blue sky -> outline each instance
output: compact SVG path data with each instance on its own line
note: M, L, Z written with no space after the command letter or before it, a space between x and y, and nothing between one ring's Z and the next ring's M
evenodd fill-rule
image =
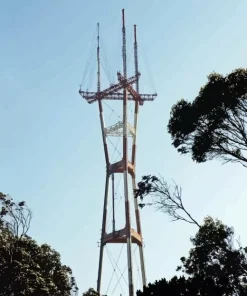
M172 146L166 127L171 106L182 97L192 100L206 81L206 76L213 71L225 74L238 67L246 67L247 42L246 37L246 1L198 1L194 0L182 1L147 0L105 1L54 0L50 1L6 1L1 3L0 15L1 57L0 85L1 89L0 110L0 190L11 195L14 199L26 201L35 214L30 234L40 243L47 242L60 252L64 263L72 267L81 291L95 285L96 281L99 250L97 244L100 234L105 176L105 164L98 115L96 106L86 104L78 95L78 91L97 21L101 24L102 38L112 74L121 67L121 9L126 8L127 29L131 30L134 23L138 24L138 34L141 56L140 65L142 91L158 91L158 100L141 108L139 129L137 167L138 178L147 173L162 174L169 182L173 179L183 187L184 202L197 220L201 221L207 214L217 217L234 227L243 244L247 245L247 236L244 225L246 214L246 170L239 165L223 165L215 161L199 165L192 162L189 156L180 156ZM180 257L187 254L190 245L189 238L197 230L192 226L181 223L170 223L168 218L148 208L141 212L145 242L145 256L148 281L173 276Z

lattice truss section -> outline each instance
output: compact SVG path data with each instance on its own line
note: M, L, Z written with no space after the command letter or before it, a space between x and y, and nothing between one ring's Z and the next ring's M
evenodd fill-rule
M128 57L126 49L126 39L124 9L122 15L122 47L123 69L122 73L118 71L115 80L108 69L106 56L103 49L103 45L99 35L99 24L97 27L96 38L96 43L91 46L89 58L86 65L84 73L83 82L80 88L79 93L89 104L96 103L98 106L106 166L106 177L101 235L99 243L100 252L99 261L97 285L97 291L102 295L127 295L134 296L137 289L142 289L146 284L146 273L145 269L143 247L144 247L139 209L137 200L133 197L133 191L136 187L136 150L137 128L139 110L139 106L143 105L145 101L152 101L156 98L157 94L139 94L139 80L141 75L138 69L138 50L136 32L136 25L134 29L133 56L134 60L133 67L134 75L127 77L127 71ZM97 64L96 62L97 75L96 79L97 89L95 92L88 89L83 91L82 86L86 81L90 84L95 67L90 68L90 61L94 54L96 48L97 54ZM110 85L102 90L102 85L107 83L102 79L101 70L104 70ZM107 259L103 261L104 253L108 258L108 265L106 266ZM118 104L120 100L123 104ZM127 251L127 256L123 254Z
M115 124L109 127L104 129L105 135L108 136L119 137L123 136L123 123L124 122L120 121ZM127 123L128 129L128 134L126 135L130 136L128 137L135 136L135 134L136 136L134 127L129 123Z

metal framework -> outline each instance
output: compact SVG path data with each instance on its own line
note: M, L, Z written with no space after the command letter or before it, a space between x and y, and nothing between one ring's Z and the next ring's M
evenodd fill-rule
M101 291L102 272L104 251L104 247L108 244L124 243L127 244L128 283L129 287L129 295L134 296L132 257L132 244L137 244L139 248L140 260L143 286L146 286L146 274L144 261L142 233L140 215L137 200L134 198L134 204L136 224L137 230L132 229L131 224L129 186L132 186L132 190L136 189L136 142L139 106L146 101L152 101L156 98L157 94L139 94L139 82L140 74L138 68L138 48L136 30L136 24L134 27L134 53L135 75L129 78L127 77L126 50L126 43L125 20L124 10L122 10L122 46L123 74L117 72L118 83L113 85L101 91L100 74L101 67L100 62L99 23L98 25L97 52L97 60L98 64L97 75L97 92L90 92L79 90L80 95L90 104L96 102L98 103L102 135L106 165L106 175L103 214L98 273L97 288L99 295ZM112 232L108 233L106 231L108 195L110 180L112 181L112 194L114 195L114 174L123 174L124 186L125 212L125 226L121 229L117 231L115 228L115 217L114 196L113 199L113 227ZM122 113L123 117L122 121L118 122L114 125L109 127L105 127L103 112L102 100L122 100L123 104ZM123 138L122 159L115 163L110 163L109 158L110 160L107 142L107 136L119 137ZM129 100L134 101L134 124L132 127L128 122L127 106ZM128 157L128 137L132 137L132 148L131 155ZM131 176L132 184L128 184L128 174Z

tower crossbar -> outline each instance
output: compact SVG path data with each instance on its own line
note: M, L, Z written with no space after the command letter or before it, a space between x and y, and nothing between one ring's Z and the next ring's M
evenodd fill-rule
M129 296L134 296L133 273L132 246L135 243L139 249L140 260L142 279L142 285L146 287L146 274L143 249L143 241L140 214L137 199L134 197L134 205L136 225L136 229L132 229L131 222L130 205L129 186L131 186L133 191L136 189L136 143L139 107L146 101L152 101L156 98L157 94L139 94L139 79L141 75L138 68L138 49L136 29L136 25L134 25L134 54L135 72L133 76L127 78L125 17L124 10L122 10L122 46L123 74L117 72L118 83L110 85L107 89L101 90L100 75L101 66L100 61L99 24L98 25L98 34L97 39L98 43L97 50L97 92L92 92L79 90L79 94L90 104L98 102L102 137L106 164L106 174L102 224L101 233L99 261L97 285L97 292L101 295L102 271L103 265L104 249L107 244L127 244L127 250L128 281L129 291ZM115 224L114 183L114 178L115 174L123 174L124 186L125 213L125 225L120 229L116 231ZM122 112L122 120L107 128L105 127L102 100L119 100L123 101ZM123 141L122 153L122 157L120 161L114 163L110 163L110 158L107 140L107 136L116 137L121 137ZM112 231L108 233L106 228L107 218L107 207L109 196L110 181L112 182L113 222ZM134 122L133 126L128 123L128 114L127 109L128 105L128 101L134 101ZM128 156L128 137L132 138L131 154ZM128 176L131 176L132 184L129 184Z

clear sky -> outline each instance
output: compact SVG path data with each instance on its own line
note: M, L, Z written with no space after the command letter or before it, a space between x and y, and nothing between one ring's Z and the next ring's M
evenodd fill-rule
M0 34L1 38L0 55L0 86L1 90L0 109L0 190L19 200L26 200L34 215L30 234L40 243L46 242L60 252L63 261L73 269L81 292L96 284L99 250L97 246L100 236L105 174L105 164L98 115L96 106L86 104L79 96L78 91L97 22L101 24L103 42L112 75L121 67L121 9L126 8L127 29L131 30L134 23L138 25L139 45L143 54L140 64L142 91L157 91L158 99L141 107L138 144L137 171L138 178L147 173L162 174L169 182L173 179L183 187L183 197L188 209L199 222L207 215L220 218L227 224L234 226L236 233L241 236L243 244L247 245L246 223L247 192L246 187L246 170L239 165L223 165L215 161L200 165L193 163L189 156L180 156L172 146L166 127L171 106L182 97L192 100L206 81L206 76L213 71L225 74L238 67L246 67L247 41L245 37L247 25L246 13L247 1L217 0L200 1L196 0L159 0L149 1L145 0L125 1L42 0L36 1L1 1L0 12ZM180 257L186 254L191 245L188 238L196 232L196 227L180 223L170 223L168 217L145 208L142 212L142 220L145 243L145 255L148 281L173 276Z

